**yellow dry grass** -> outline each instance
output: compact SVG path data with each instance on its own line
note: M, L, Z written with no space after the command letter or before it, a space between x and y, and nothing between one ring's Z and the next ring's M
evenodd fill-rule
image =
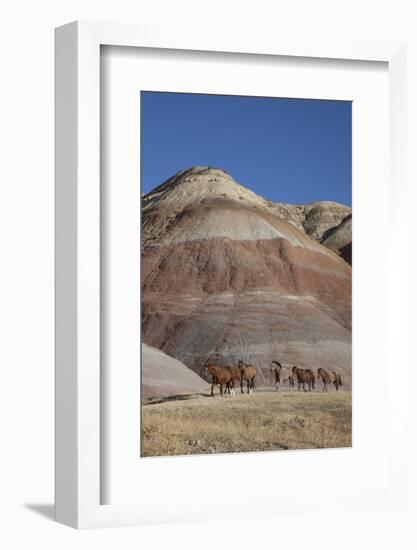
M142 409L142 456L166 456L213 453L248 452L295 449L310 449L350 447L352 442L351 401L351 393L346 392L312 393L259 391L249 395L245 394L222 398L217 395L213 398L206 396L194 396L184 399L144 405Z

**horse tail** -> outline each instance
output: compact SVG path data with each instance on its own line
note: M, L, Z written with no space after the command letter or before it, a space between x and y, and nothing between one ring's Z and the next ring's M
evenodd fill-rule
M338 374L338 383L341 387L342 384L342 381L341 376L342 375Z
M315 390L315 376L313 372L312 377L312 389Z

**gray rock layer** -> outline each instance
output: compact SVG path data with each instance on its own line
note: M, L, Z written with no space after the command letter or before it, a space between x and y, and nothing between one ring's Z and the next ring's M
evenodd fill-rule
M145 400L156 399L199 393L207 393L209 389L208 384L186 366L176 359L169 356L157 349L142 343L141 366L141 380L142 396Z

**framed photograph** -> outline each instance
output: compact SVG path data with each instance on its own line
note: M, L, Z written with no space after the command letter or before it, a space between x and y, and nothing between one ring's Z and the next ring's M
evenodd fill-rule
M405 372L406 294L397 291L405 286L405 256L395 237L401 227L405 136L405 44L387 41L293 42L273 36L250 36L242 31L199 29L186 35L167 29L116 24L75 22L56 30L56 520L77 528L161 522L254 517L325 510L401 505L405 498ZM391 232L375 220L390 220Z

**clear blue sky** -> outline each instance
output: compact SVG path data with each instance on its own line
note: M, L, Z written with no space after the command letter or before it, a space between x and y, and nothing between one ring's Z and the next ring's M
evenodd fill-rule
M330 200L351 206L351 101L332 101L207 95L149 92L141 92L141 114L142 158L141 162L142 192L147 193L180 170L194 166L211 166L225 169L240 183L268 199L279 202L298 203L307 203L319 200Z

